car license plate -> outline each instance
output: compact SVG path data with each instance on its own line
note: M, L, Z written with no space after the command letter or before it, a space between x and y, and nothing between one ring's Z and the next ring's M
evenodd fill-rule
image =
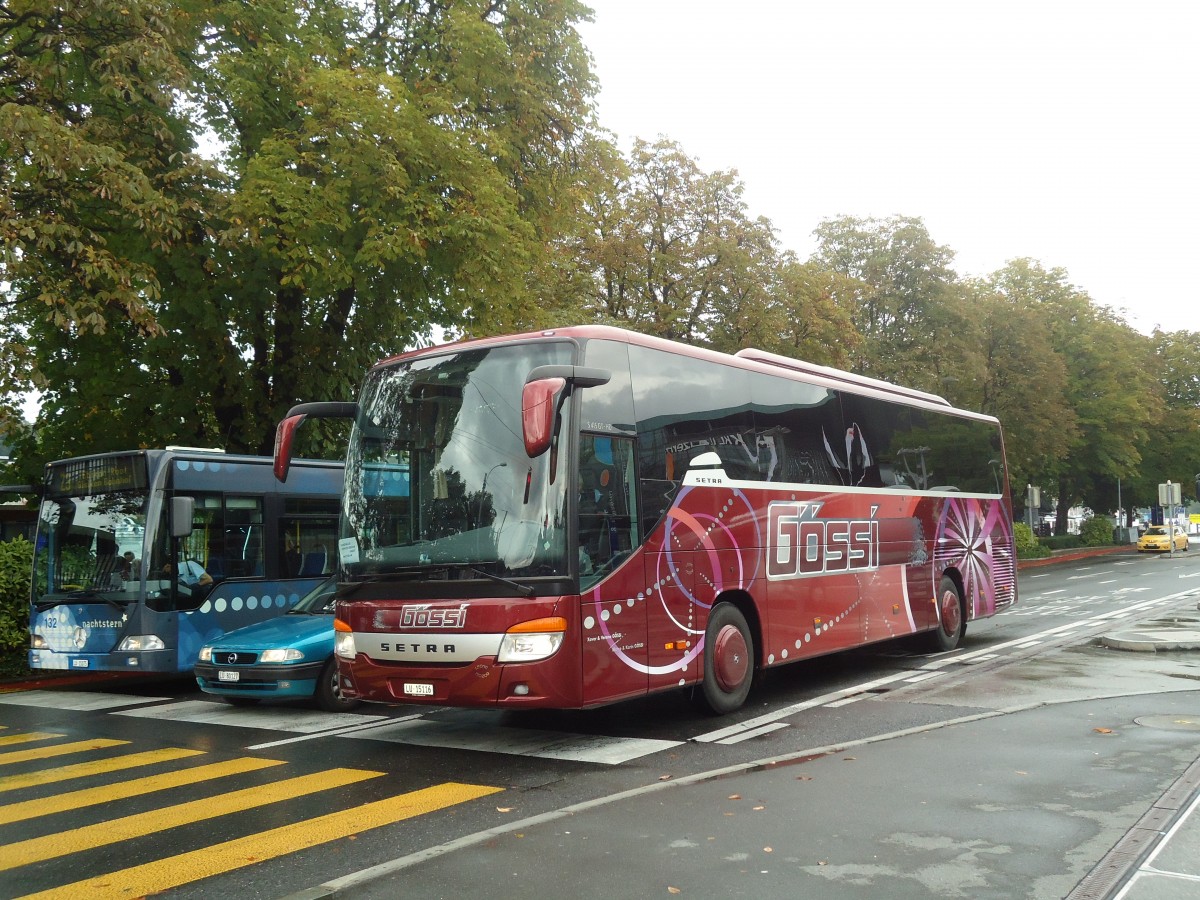
M240 672L236 671L220 670L218 672L218 680L224 682L236 682L240 680Z
M89 668L89 659L74 659L71 661L72 667L79 668Z
M435 693L433 684L427 683L405 683L403 686L403 693L408 696L425 697L432 697Z

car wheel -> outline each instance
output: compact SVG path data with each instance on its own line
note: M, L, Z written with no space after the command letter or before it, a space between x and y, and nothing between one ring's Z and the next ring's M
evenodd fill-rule
M317 706L324 711L335 712L342 712L351 710L359 706L361 701L356 698L348 698L341 692L341 683L335 658L331 657L323 668L318 678L314 699Z
M704 675L700 697L706 710L719 715L735 711L742 706L750 689L755 669L754 641L744 615L737 607L730 603L720 603L711 610L705 634L704 659Z
M965 633L966 627L965 609L960 592L954 580L948 576L943 576L940 582L937 600L938 625L928 636L927 648L932 652L947 652L958 647Z

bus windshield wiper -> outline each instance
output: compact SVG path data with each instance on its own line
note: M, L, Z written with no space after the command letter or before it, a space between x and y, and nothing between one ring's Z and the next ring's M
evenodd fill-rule
M506 585L517 591L520 595L527 598L533 597L535 592L533 588L529 586L521 584L511 579L495 574L474 566L468 566L470 571L494 582Z
M40 612L55 606L76 602L95 603L104 603L121 612L125 612L127 604L123 604L113 598L103 596L91 590L77 590L55 597L46 596L34 603L34 610Z

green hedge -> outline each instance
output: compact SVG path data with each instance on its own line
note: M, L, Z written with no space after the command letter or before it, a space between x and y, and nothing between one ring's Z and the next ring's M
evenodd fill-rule
M1018 559L1037 559L1046 557L1050 555L1050 550L1040 544L1039 539L1027 524L1018 522L1014 526L1014 542Z
M23 655L29 644L28 626L33 554L33 544L23 538L17 538L11 541L0 543L0 654L9 655L19 652Z
M1093 517L1084 521L1081 527L1080 536L1083 546L1095 547L1112 545L1115 527L1111 519L1104 517Z

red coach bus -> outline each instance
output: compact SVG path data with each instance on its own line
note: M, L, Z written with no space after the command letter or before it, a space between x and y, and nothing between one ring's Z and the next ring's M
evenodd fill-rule
M400 355L369 371L358 402L301 404L279 426L275 474L285 479L294 429L308 416L353 416L341 520L337 650L344 691L368 701L468 706L586 708L668 689L686 688L717 714L742 706L756 670L904 636L920 635L934 651L957 647L970 620L993 615L1017 600L1011 507L1000 424L990 417L954 408L937 396L755 350L731 356L607 327L587 326L459 343Z

